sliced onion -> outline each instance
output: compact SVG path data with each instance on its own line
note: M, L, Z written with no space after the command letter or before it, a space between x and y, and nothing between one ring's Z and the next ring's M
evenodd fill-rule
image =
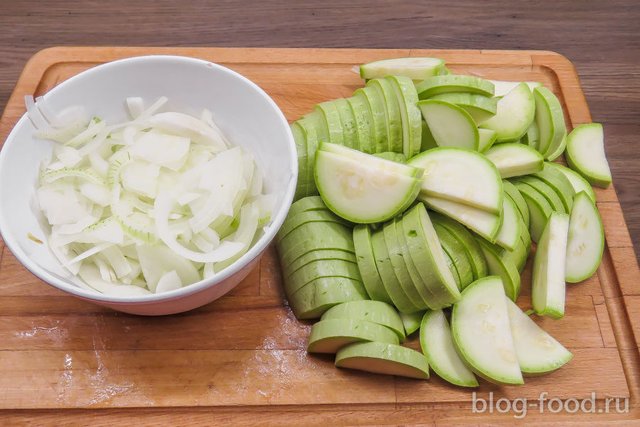
M167 292L212 276L242 256L254 241L260 225L273 207L275 197L262 194L262 178L251 155L238 147L232 147L214 121L210 111L204 110L200 119L179 112L158 112L168 100L163 96L145 110L143 100L138 97L126 98L126 105L132 120L112 125L96 118L89 121L81 108L70 108L57 115L47 109L42 99L26 99L29 117L37 128L37 136L56 141L53 159L41 168L40 185L36 193L37 204L52 229L47 242L55 256L71 273L80 277L89 288L116 295L139 295L151 292Z
M112 295L123 296L137 296L146 295L150 293L148 290L138 286L115 283L103 280L95 266L87 265L83 265L78 272L79 276L90 286L99 292Z
M212 251L205 253L193 251L183 246L178 243L175 236L171 231L169 225L169 214L174 203L174 199L166 195L160 195L156 200L154 207L155 215L155 223L160 239L172 250L177 254L192 261L205 263L216 262L220 262L229 259L243 249L243 243L239 242L227 241L222 243Z
M176 271L171 271L162 275L157 284L156 289L156 293L167 292L173 290L180 289L182 286L182 282Z
M144 100L140 97L127 97L126 100L126 104L130 115L132 119L138 118L144 111Z

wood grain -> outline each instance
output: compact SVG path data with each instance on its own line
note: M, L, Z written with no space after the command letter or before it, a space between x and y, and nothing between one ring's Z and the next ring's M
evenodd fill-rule
M304 352L310 324L297 321L284 303L276 251L269 247L259 266L234 291L219 300L189 313L159 318L142 318L113 312L67 296L31 276L0 242L0 416L9 423L61 423L82 424L84 416L95 416L96 424L127 423L133 413L145 415L144 423L177 423L180 415L200 424L229 422L291 425L308 424L313 425L367 423L512 423L514 414L472 414L469 390L457 389L434 377L428 383L335 369L330 357L311 356ZM591 120L573 65L564 57L550 52L516 51L321 50L274 49L59 48L43 51L31 60L11 97L0 124L0 135L6 134L23 111L22 96L27 93L42 93L76 73L101 62L139 54L168 53L197 56L225 64L254 80L272 96L291 121L320 101L349 94L361 83L350 67L372 59L402 55L436 55L445 58L454 70L498 79L539 80L554 90L566 108L569 127ZM568 286L566 317L559 321L536 317L541 325L573 351L575 356L569 365L550 375L527 379L525 387L498 387L484 382L477 392L481 396L536 399L542 391L560 399L583 398L596 391L600 406L606 397L631 398L631 412L597 415L529 414L526 419L541 423L629 422L640 419L638 404L640 396L640 300L637 283L640 278L633 249L613 187L596 193L607 233L607 248L598 274L582 283ZM530 307L530 262L523 273L522 308ZM413 337L406 345L418 349L418 340ZM80 408L102 408L98 413Z

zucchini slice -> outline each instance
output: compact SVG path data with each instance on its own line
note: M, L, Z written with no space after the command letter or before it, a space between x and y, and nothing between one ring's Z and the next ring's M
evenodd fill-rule
M459 106L466 110L472 117L477 124L481 124L495 115L497 111L498 98L494 98L481 95L466 93L445 93L447 94L435 95L429 99L440 100L454 104Z
M373 223L385 221L404 211L415 199L420 189L421 180L393 171L398 167L408 168L409 174L415 173L412 167L374 157L354 150L351 157L320 149L316 155L315 178L319 193L327 206L336 214L354 223ZM379 166L382 161L389 168L383 168Z
M497 106L497 111L495 115L481 124L481 127L494 130L497 136L497 142L510 142L519 140L527 131L534 119L536 106L533 95L528 87L525 83L521 83L498 101Z
M469 113L459 106L443 101L442 100L429 100L421 101L417 104L437 145L441 147L445 146L467 148L473 150L478 150L479 144L479 135L476 123Z
M491 242L494 242L502 223L502 216L448 200L434 197L421 197L421 200L425 202L430 209L434 210L454 219Z
M508 196L515 204L526 227L528 228L530 219L529 216L529 211L526 203L520 192L511 182L507 180L503 180L503 188L506 196Z
M569 351L550 335L541 328L512 301L507 300L507 307L513 339L519 365L522 372L529 375L536 375L553 371L558 369L570 361L573 356Z
M499 214L502 210L503 190L500 174L495 166L483 155L475 151L450 147L442 147L424 152L408 161L408 165L424 169L420 192L420 197L437 197L473 207L490 213Z
M506 95L517 86L522 82L490 80L494 85L494 97L501 97ZM542 83L536 82L528 81L525 82L532 92L536 87L542 86Z
M422 118L421 113L417 106L418 98L415 87L409 78L400 76L388 76L386 79L390 82L396 96L401 115L403 136L402 153L408 158L419 153L421 144L421 133L422 127L421 122Z
M438 75L443 68L445 64L444 60L438 58L424 57L405 57L403 58L397 58L380 60L360 65L359 70L361 78L367 80L384 77L390 75L405 76L415 81L420 81L426 78Z
M479 152L485 152L493 146L496 141L497 137L496 132L490 129L479 128L478 130L479 134L479 138L478 149Z
M469 93L478 94L489 97L494 96L494 85L490 81L477 77L465 75L451 75L444 75L431 77L424 80L416 85L416 89L420 99L426 99L438 94L449 93Z
M518 143L505 143L503 144L495 145L486 151L485 155L497 168L503 178L532 174L541 171L544 165L544 160L541 154L529 146Z
M390 329L382 325L364 320L338 318L322 320L312 326L310 333L307 349L308 353L329 353L334 354L341 348L353 343L374 341L384 343L399 344L398 336Z
M596 196L591 184L578 173L573 170L562 165L557 163L549 162L545 164L551 169L554 169L563 174L568 179L576 194L582 191L584 191L595 204L596 200Z
M412 334L417 331L420 327L421 321L423 316L425 312L421 310L420 312L410 313L400 313L401 318L404 326L406 335L408 336Z
M420 343L422 351L425 355L430 366L436 374L448 382L452 384L464 387L477 387L479 384L474 374L463 362L457 352L453 340L450 327L445 315L442 310L425 312L420 328Z
M535 120L538 126L539 132L539 144L537 148L540 153L546 158L551 154L555 152L562 142L563 137L566 136L566 129L562 107L557 97L547 88L542 86L534 89L533 93L535 100Z
M523 384L523 379L518 362L511 331L507 308L507 303L502 282L498 276L489 276L471 283L463 292L461 300L453 306L451 325L453 340L459 354L469 368L482 377L492 382L503 384Z
M575 197L570 217L567 248L565 278L567 282L576 283L585 280L593 275L600 264L604 248L604 231L602 221L598 209L585 192L580 192Z
M373 373L394 375L419 379L429 379L429 368L427 360L423 355L415 350L405 347L393 344L374 342L368 342L366 343L358 343L349 345L343 348L336 354L335 365L337 367L354 369Z
M611 174L604 149L604 136L602 124L597 123L578 125L568 136L567 141L566 159L570 167L579 173L588 181L593 185L604 188L608 187L612 180Z
M540 315L547 315L553 318L560 318L564 316L566 287L565 280L565 269L569 223L569 215L562 213L552 213L540 238L534 258L532 281L532 305L536 313Z
M383 284L382 280L375 261L371 239L371 231L368 225L357 225L353 231L353 238L357 262L361 275L363 283L368 294L371 299L391 304L393 303Z
M394 331L400 340L404 340L405 336L405 332L403 324L399 314L391 305L379 301L364 300L360 301L354 301L341 304L333 307L323 314L321 320L338 319L346 319L363 320L375 323L386 327Z

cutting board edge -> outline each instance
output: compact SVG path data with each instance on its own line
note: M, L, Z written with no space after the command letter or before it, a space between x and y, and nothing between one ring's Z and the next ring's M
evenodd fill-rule
M591 122L591 116L574 66L568 58L556 52L540 50L514 51L486 50L391 49L330 49L278 48L269 50L291 58L300 57L300 50L312 51L327 54L340 54L341 59L340 63L349 63L354 61L353 52L365 55L373 53L382 57L402 55L414 56L441 52L452 55L481 54L486 58L507 55L530 55L530 64L549 68L557 75L563 95L568 91L573 91L573 97L564 96L565 99L572 98L573 105L567 105L572 123L576 124ZM0 123L5 134L7 110L17 103L21 106L23 102L17 98L36 89L41 78L51 66L61 62L77 61L86 62L105 62L104 54L110 51L109 60L145 54L180 54L195 55L200 52L229 54L250 51L258 52L267 48L209 48L205 47L187 48L127 47L70 47L58 46L42 50L33 55L26 64L3 112ZM630 302L623 291L619 296L605 298L610 316L615 312L625 316L628 324L620 328L615 320L611 318L619 350L631 353L634 362L640 360L640 336L634 334L634 323L628 308L636 302ZM640 387L640 363L625 363L625 374L632 373L635 378L635 384L629 384L633 401L637 404ZM621 277L628 277L619 273L618 268L611 260L608 268L614 273L612 277L601 279L603 286L620 290L623 285ZM629 238L622 241L607 241L607 252L611 258L610 248L630 248L633 255L633 248ZM637 262L634 256L630 261L637 266ZM628 230L622 216L622 227ZM620 209L620 204L616 201L615 206ZM34 83L33 76L38 76ZM577 94L579 99L575 100Z

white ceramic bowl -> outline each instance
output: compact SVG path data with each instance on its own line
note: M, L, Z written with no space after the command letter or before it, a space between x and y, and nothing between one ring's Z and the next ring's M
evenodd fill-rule
M46 235L36 217L33 202L39 167L42 161L51 156L53 144L33 137L34 127L25 114L18 122L6 140L0 154L0 230L7 246L24 266L41 279L59 289L83 299L124 312L145 315L159 315L183 312L206 304L222 296L236 286L258 264L262 254L282 224L291 204L297 179L297 159L294 141L285 117L270 97L254 83L237 73L219 65L193 58L173 56L145 56L120 60L95 67L67 80L44 95L44 101L54 112L75 105L83 106L88 114L98 116L112 123L126 120L125 97L141 96L148 105L161 96L169 97L166 109L198 115L204 107L211 110L218 125L231 142L244 147L254 155L258 167L264 175L265 190L279 195L272 221L257 243L234 264L213 277L171 292L134 297L115 297L80 288L71 274L64 270L45 245L38 244L28 238L28 233L41 237Z

